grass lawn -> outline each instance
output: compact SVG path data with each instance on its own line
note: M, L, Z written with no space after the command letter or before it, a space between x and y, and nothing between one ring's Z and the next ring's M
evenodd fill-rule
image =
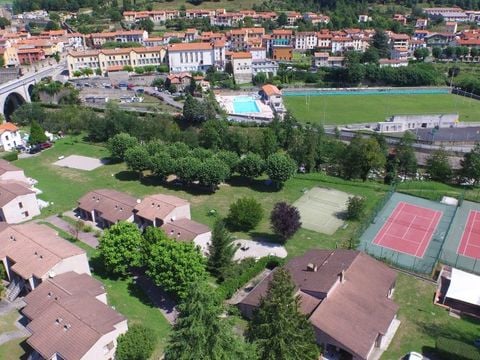
M54 204L42 211L42 217L56 214L74 208L78 199L89 190L101 188L111 188L126 192L140 198L148 194L161 193L177 195L190 201L193 219L210 226L214 225L215 217L209 215L210 210L214 209L222 216L226 216L231 203L240 197L247 196L256 197L264 206L264 216L258 227L250 233L235 233L238 238L249 238L272 239L273 235L268 220L270 212L276 202L285 201L292 203L303 195L303 190L317 186L330 187L353 194L366 196L368 209L372 209L387 189L382 184L345 181L318 173L310 174L299 174L287 182L282 190L276 191L265 185L263 180L256 180L250 183L240 178L233 178L228 184L222 185L214 194L202 192L196 189L185 189L163 184L156 179L148 176L139 181L137 174L127 171L124 164L106 165L89 172L56 166L52 164L61 155L67 156L73 154L91 156L99 158L108 156L108 151L103 147L77 142L70 137L57 142L53 148L43 152L38 156L19 160L14 163L25 170L26 175L38 180L37 187L44 191L39 197ZM358 224L350 223L346 229L339 230L333 237L302 229L287 244L287 250L291 256L299 255L310 248L334 248L336 243L349 238Z
M457 319L449 316L447 311L433 304L433 298L435 290L435 285L404 274L399 274L397 280L397 284L394 296L396 302L400 305L399 318L402 322L388 350L384 354L382 358L386 360L393 359L399 359L407 353L411 351L415 351L420 352L424 351L428 352L435 347L435 340L440 336L453 338L472 344L474 339L479 338L479 330L480 322L475 321L468 318L462 319Z
M414 95L349 95L327 96L310 96L307 105L305 96L288 96L283 98L287 109L291 111L299 121L306 123L329 124L342 124L383 121L391 115L400 114L459 113L461 121L480 121L480 101L451 94L418 94Z
M26 352L26 346L25 342L26 338L19 338L21 339L16 339L0 345L0 359L5 360L26 360L28 356Z
M18 311L14 310L2 316L0 316L0 333L4 333L11 332L18 330L14 323L20 315Z

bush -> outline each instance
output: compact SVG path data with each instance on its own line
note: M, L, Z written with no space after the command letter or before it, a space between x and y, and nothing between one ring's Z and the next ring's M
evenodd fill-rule
M18 159L18 153L15 151L10 151L12 152L7 152L3 154L2 155L2 159L6 160L7 161L14 161Z
M149 359L153 352L157 340L153 331L139 324L135 324L130 326L127 332L118 338L118 345L116 350L115 357L118 360L145 360Z
M445 359L468 360L480 360L480 351L474 346L458 340L441 337L436 339L436 349L441 356Z
M348 220L356 220L360 219L363 215L365 210L365 199L361 197L357 196L353 196L355 197L349 197L348 201L347 212L346 216Z
M231 268L230 274L220 286L217 289L220 296L224 299L229 298L239 289L265 269L270 269L283 265L284 261L283 259L273 256L269 256L262 258L256 262L254 258L248 258L237 264Z
M244 197L239 199L235 202L231 204L229 212L227 219L227 223L231 229L236 230L247 231L251 230L256 227L261 220L263 216L263 209L260 203L253 198L249 197Z

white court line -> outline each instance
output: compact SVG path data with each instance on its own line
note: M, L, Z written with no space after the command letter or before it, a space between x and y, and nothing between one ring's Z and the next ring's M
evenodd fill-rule
M467 257L466 252L469 246L479 247L479 245L475 245L470 243L471 236L473 232L473 228L475 227L476 218L478 214L478 211L474 211L474 215L471 228L470 229L467 239L463 254L465 257L466 255ZM471 259L472 257L469 256Z
M424 240L428 234L430 237L430 241L433 236L435 231L435 228L431 233L431 227L434 221L438 224L437 219L437 215L443 216L443 212L437 211L435 211L435 215L431 220L427 228L427 231L425 232L421 242L420 243L415 254L416 258L417 257L423 258L425 254L428 247L428 243L427 245L423 251L422 257L418 256L418 251L422 248ZM432 211L431 208L430 211Z
M416 218L416 215L414 215L414 217L410 222L407 229L402 236L402 240L407 240L405 239L404 238L406 234L407 234L410 229L412 225L412 224Z
M387 230L386 228L385 231L382 235L378 242L376 242L377 245L381 245L381 243L384 237L388 232L396 219L402 211L406 203L404 202L400 202L394 210L395 211L400 204L403 207L399 208L398 207L398 212L394 217L390 223ZM380 230L380 232L382 232L384 224ZM388 222L388 219L387 220Z
M476 213L478 213L474 210L470 210L469 213L467 220L467 223L465 224L465 228L462 234L459 244L457 248L457 254L464 256L466 256L465 253L466 248L467 248L470 236L472 231L473 225L475 221ZM473 218L472 220L470 229L468 231L467 241L465 245L464 251L462 253L460 250L461 247L463 242L463 238L467 229L468 223L470 222L470 218L472 214L473 212Z
M379 245L381 246L387 249L410 256L415 256L410 253L399 250L389 246L384 245ZM401 240L403 239L395 235L390 235L390 237L396 238ZM379 244L373 244L378 246Z

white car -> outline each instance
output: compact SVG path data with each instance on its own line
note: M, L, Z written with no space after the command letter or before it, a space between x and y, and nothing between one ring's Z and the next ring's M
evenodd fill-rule
M404 358L407 360L423 360L424 358L422 354L415 352L411 352Z

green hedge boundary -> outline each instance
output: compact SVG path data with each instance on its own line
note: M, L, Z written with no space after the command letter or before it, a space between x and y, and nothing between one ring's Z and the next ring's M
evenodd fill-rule
M441 357L445 359L468 360L480 360L480 350L474 346L458 340L443 337L439 337L436 341L436 349Z

